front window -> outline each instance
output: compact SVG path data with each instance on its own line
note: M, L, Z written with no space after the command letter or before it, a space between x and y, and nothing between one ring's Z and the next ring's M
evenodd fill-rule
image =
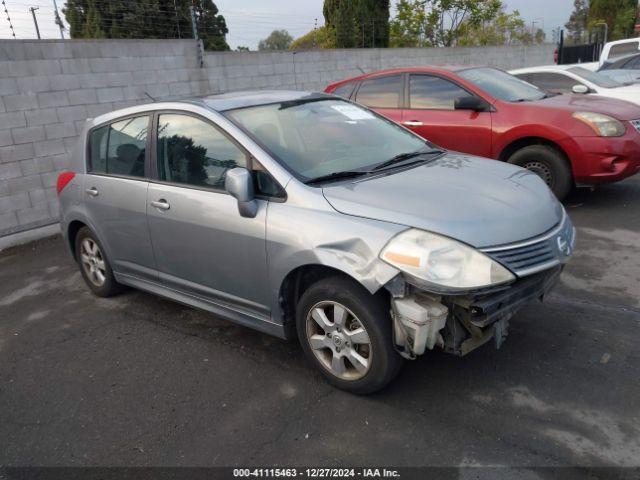
M238 109L225 112L228 117L251 135L290 171L303 181L311 180L338 172L366 170L404 153L418 151L430 145L417 136L397 125L361 107L344 101L322 97L307 97L303 100Z
M559 73L543 72L537 72L529 74L529 82L539 87L551 92L561 94L567 94L571 93L574 86L578 84L578 82L570 77Z
M546 93L540 89L503 71L491 68L471 68L459 72L460 76L497 99L509 102L519 102L539 100L546 97Z
M220 131L209 123L191 116L178 114L161 114L158 121L157 150L159 180L201 187L208 187L216 189L223 189L226 170L239 166L246 167L246 158L244 153Z
M425 75L411 75L409 84L410 98L410 109L417 109L454 110L456 98L472 96L467 91L447 80L435 76Z
M615 88L623 86L622 84L602 74L588 70L584 68L580 67L573 67L566 70L594 84L599 87L606 88Z

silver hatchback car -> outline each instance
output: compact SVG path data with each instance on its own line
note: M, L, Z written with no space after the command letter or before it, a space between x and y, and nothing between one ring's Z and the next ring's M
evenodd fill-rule
M74 156L72 171L61 174L58 181L63 234L89 288L98 296L113 296L125 284L215 313L231 321L283 338L298 337L307 356L334 386L356 393L371 393L385 386L399 371L403 358L413 359L437 347L460 357L491 340L499 348L508 333L509 318L527 301L542 298L554 284L573 249L576 233L562 205L536 174L508 164L445 151L365 108L329 95L300 92L260 91L138 106L116 111L88 121Z

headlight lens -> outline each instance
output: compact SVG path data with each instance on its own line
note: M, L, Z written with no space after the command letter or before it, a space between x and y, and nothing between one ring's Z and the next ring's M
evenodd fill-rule
M482 288L509 282L515 280L514 275L507 269L484 254L473 248L449 238L417 229L410 229L399 234L388 243L379 255L381 259L409 275L418 279L447 290L461 290Z
M597 135L605 137L623 136L626 130L624 125L618 120L609 116L602 114L590 112L575 112L573 117L588 125Z

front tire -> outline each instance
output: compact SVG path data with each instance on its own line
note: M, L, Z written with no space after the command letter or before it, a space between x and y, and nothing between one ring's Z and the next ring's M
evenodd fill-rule
M545 145L530 145L515 152L508 160L507 162L520 166L537 174L543 179L559 200L563 200L571 190L573 186L573 178L570 166L562 154L552 147Z
M82 227L77 234L75 242L75 250L78 264L82 275L86 283L95 295L102 297L110 297L122 291L122 286L116 282L109 262L107 258L103 247L93 232L87 227Z
M386 386L398 373L402 364L402 358L395 350L393 345L392 324L388 302L382 295L372 295L356 282L336 275L319 281L305 291L297 306L296 321L299 340L307 357L320 371L329 382L338 388L357 394L368 394L379 390Z

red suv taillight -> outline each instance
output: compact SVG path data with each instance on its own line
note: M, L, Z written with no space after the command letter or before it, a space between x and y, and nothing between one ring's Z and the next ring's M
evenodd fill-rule
M57 183L57 194L59 195L62 191L71 181L75 176L75 173L71 172L63 172L58 176Z

